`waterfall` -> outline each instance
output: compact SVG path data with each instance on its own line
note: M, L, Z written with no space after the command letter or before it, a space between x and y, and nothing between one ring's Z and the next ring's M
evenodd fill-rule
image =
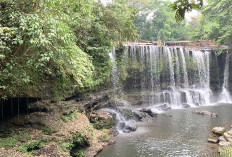
M140 80L141 86L141 92L140 94L144 100L140 100L145 104L149 104L151 106L155 106L165 104L173 108L181 108L186 105L192 106L207 105L211 104L210 99L212 92L210 89L210 78L209 74L210 64L210 51L201 52L203 51L186 51L182 48L176 47L141 46L132 46L127 46L129 47L127 52L125 52L124 56L129 56L132 58L130 60L129 57L127 63L132 64L135 62L139 61L139 64L137 68L141 68ZM192 73L192 81L190 85L188 78L188 73ZM190 62L191 59L191 65L190 69L187 69L187 62ZM150 89L150 94L147 93ZM129 54L133 56L127 55Z
M229 91L229 67L230 55L226 54L226 61L224 71L224 77L222 91L218 98L214 99L211 99L216 92L211 90L211 82L214 82L210 79L212 68L211 66L214 54L210 51L188 50L181 47L171 47L147 45L127 45L122 53L116 54L114 48L109 55L113 66L112 71L112 80L113 88L119 88L121 86L121 94L119 97L115 92L115 102L116 106L107 111L109 111L115 115L118 122L116 126L118 129L123 131L129 123L129 119L125 115L124 110L127 109L126 114L138 112L143 108L148 108L155 112L159 112L168 109L180 109L189 107L193 107L205 105L209 105L220 102L232 103ZM216 60L215 64L219 64ZM118 64L116 60L120 61ZM120 81L120 86L119 85L119 79ZM220 84L219 82L215 84Z
M229 68L230 54L227 53L226 56L226 61L224 71L224 77L223 82L222 91L219 97L219 102L226 103L232 103L232 100L230 94L228 90L229 88Z

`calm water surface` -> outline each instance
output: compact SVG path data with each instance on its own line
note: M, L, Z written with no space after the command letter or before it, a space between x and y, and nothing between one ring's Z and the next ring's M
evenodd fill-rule
M99 154L98 157L150 157L148 156L157 157L190 157L197 156L202 153L216 150L217 145L208 143L207 140L211 133L212 128L218 126L223 126L229 129L232 123L232 105L220 104L222 105L201 107L196 109L202 109L217 113L218 117L214 118L207 116L198 115L191 112L197 108L183 109L179 110L171 110L165 113L170 116L160 115L151 122L141 123L138 124L138 128L136 132L128 134L119 134L117 138L117 142L113 145L108 147Z

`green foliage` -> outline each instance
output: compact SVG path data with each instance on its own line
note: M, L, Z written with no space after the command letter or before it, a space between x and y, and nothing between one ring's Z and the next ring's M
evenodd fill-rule
M141 36L142 40L157 41L159 41L159 43L164 43L167 41L184 40L188 39L188 27L186 27L186 21L183 21L179 23L176 22L175 17L170 7L168 6L172 3L170 1L152 0L151 2L146 5L140 10L140 8L138 9L140 12L135 21L135 24L138 30L138 32Z
M232 14L231 10L232 6L232 2L223 0L224 1L218 0L208 0L207 3L208 3L203 10L202 16L197 18L201 20L194 20L194 18L192 23L195 23L195 29L191 32L193 32L192 38L196 39L213 40L220 44L229 45L227 46L231 47L232 33L232 27L231 23L232 19L231 20Z
M27 143L23 143L18 149L20 151L25 153L28 152L32 152L39 149L43 147L43 144L48 142L48 139L47 138L43 138L38 140L34 140L32 141Z
M11 0L7 1L0 1L0 94L0 98L12 97L28 95L32 97L35 92L40 97L56 97L57 100L73 93L80 93L107 82L110 74L110 62L108 52L112 47L116 43L137 37L137 33L132 21L133 15L133 10L128 9L124 0L120 0L116 1L112 4L105 6L100 3L91 0L83 1L72 1L56 0L34 1L28 0L16 1ZM51 92L41 92L48 88Z
M132 118L133 114L131 109L125 108L123 108L122 111L124 116L128 119Z
M67 122L75 118L77 118L78 114L78 110L73 110L75 111L71 111L70 113L62 115L61 118L64 122Z
M193 10L194 9L198 9L202 8L203 4L203 0L178 0L176 1L169 6L171 7L174 12L175 10L175 17L177 22L180 22L184 20L186 12L189 12Z
M52 129L46 126L45 126L42 131L43 131L43 133L47 135L51 135L53 131L52 130Z
M85 156L85 150L84 148L90 144L88 138L80 133L76 132L71 138L69 141L62 143L62 146L71 153L72 156L81 157Z
M104 120L101 120L97 118L96 118L91 122L93 123L93 127L98 130L107 129L109 129L113 127L114 125L114 121L112 120L106 120L108 121Z
M0 139L0 148L5 148L12 147L20 143L21 140L28 140L30 137L31 136L27 133L21 134L11 133L7 136L9 137L1 138Z
M73 151L71 155L74 157L85 157L86 155L86 150L84 149L80 149Z
M220 156L232 157L232 147L227 148L223 149L220 151Z
M11 147L16 145L18 141L15 137L10 137L6 138L0 138L0 148L6 148Z

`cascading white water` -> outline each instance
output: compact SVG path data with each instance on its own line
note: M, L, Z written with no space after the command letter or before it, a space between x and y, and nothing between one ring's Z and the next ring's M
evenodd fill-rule
M124 130L120 124L127 125L128 120L122 112L123 108L125 107L130 109L132 113L139 111L144 107L151 109L154 112L159 112L170 108L175 109L200 106L205 105L209 105L217 102L211 102L211 96L214 94L211 89L210 84L210 70L212 70L210 63L212 59L212 52L208 51L187 50L180 47L145 46L141 45L137 46L133 45L126 46L122 56L124 65L120 68L120 63L116 62L115 48L110 55L113 66L112 75L113 88L117 88L119 79L123 73L124 79L119 81L124 85L122 90L127 97L126 99L115 95L116 101L122 101L118 104L124 104L113 109L112 113L116 114L116 118L119 123L116 127L119 129ZM221 94L220 95L220 102L232 103L232 100L228 91L229 81L229 63L230 55L227 54L224 75L224 81ZM126 100L132 104L136 104L141 105L136 107L132 105L125 105L122 99ZM131 98L135 95L135 98Z
M228 90L229 88L229 66L230 54L227 53L226 56L226 61L224 71L224 77L223 82L222 91L219 97L219 102L224 103L232 103L232 100L230 94Z
M115 48L113 47L112 51L109 53L109 57L110 55L111 62L113 66L112 70L111 74L112 72L112 78L113 88L116 88L117 87L118 77L118 71L117 67L116 58Z
M183 69L183 86L185 87L189 87L188 79L188 75L187 71L185 58L183 50L183 48L180 48L180 52L181 58Z
M191 56L189 51L184 51L183 48L171 47L144 46L131 46L130 51L132 52L126 52L135 55L133 58L137 55L140 55L138 58L144 73L148 67L149 74L144 74L143 77L150 77L141 79L141 96L148 92L143 92L150 89L149 104L154 106L162 104L166 104L172 108L181 108L187 104L189 106L207 105L211 104L210 99L211 92L210 87L209 64L210 52L208 51L203 52L199 51L191 51ZM191 69L193 74L191 80L191 87L189 84L188 71L186 62L190 62L189 61L191 57ZM179 72L182 71L182 73ZM150 81L147 80L150 79Z
M172 52L171 54L170 48L166 47L165 48L165 54L167 57L169 65L169 68L170 72L169 70L170 74L169 72L170 78L170 86L175 86L175 85L174 70L172 56Z
M180 62L179 64L179 58L177 50L178 49L172 48L172 53L174 53L175 57L175 61L176 67L175 65L176 69L175 67L176 75L176 82L178 86L180 83L180 64L179 66Z

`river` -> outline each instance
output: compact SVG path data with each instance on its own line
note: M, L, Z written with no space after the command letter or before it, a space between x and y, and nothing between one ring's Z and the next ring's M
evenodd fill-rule
M138 127L137 131L130 134L122 133L117 136L117 140L115 144L108 147L103 150L97 157L145 157L149 156L158 157L192 157L200 155L204 153L208 153L212 151L217 151L217 145L208 143L207 140L211 133L212 128L217 126L221 126L225 127L229 130L232 123L232 104L219 104L215 106L204 106L196 108L201 109L206 110L217 113L218 117L214 118L209 116L205 116L192 113L195 108L181 109L167 111L164 115L160 115L156 118L149 122L138 123Z

